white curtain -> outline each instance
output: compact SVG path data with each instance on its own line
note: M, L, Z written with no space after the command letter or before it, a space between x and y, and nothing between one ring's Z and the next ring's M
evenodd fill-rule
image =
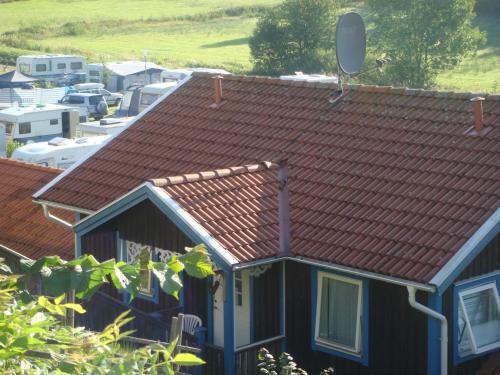
M320 318L319 337L351 348L355 349L356 333L358 314L358 300L359 286L355 284L345 282L338 280L324 277L322 280L322 290L321 301Z

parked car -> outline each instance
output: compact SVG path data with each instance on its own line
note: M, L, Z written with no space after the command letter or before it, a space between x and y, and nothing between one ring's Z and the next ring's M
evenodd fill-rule
M72 93L64 96L59 102L59 103L71 106L72 107L82 107L87 109L88 115L93 117L99 119L106 115L108 112L108 106L105 99L102 95L98 94L88 93Z
M106 100L107 105L118 105L123 98L123 94L119 93L113 93L105 89L103 84L97 83L83 83L81 84L74 85L74 92L83 93L90 93L102 95Z

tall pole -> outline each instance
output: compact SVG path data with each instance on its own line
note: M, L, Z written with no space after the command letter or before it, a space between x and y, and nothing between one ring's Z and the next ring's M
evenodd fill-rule
M145 84L147 84L147 58L148 50L146 49L143 50L144 64L144 68L145 80Z

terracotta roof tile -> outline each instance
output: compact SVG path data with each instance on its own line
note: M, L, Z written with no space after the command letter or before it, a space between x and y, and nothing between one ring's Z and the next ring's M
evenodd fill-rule
M32 202L32 194L58 175L61 170L0 158L0 219L0 245L15 251L29 258L34 259L49 255L58 255L66 260L74 257L74 241L72 231L49 221L44 217L42 207ZM69 221L72 217L66 212L57 212L57 215Z
M225 76L223 83L224 105L217 109L209 108L213 101L213 83L209 76L196 75L150 112L41 196L45 200L96 210L147 179L193 173L231 165L241 165L287 157L289 164L289 176L292 252L299 255L418 281L427 282L499 205L500 95L484 95L484 125L492 128L486 135L474 137L464 133L473 125L472 93L449 93L401 88L352 86L346 98L333 105L327 101L336 85L296 83L267 78ZM220 227L203 214L200 208L195 215L215 232L219 229L227 247L240 243L241 260L266 254L270 246L266 241L261 242L261 250L256 250L257 241L248 249L248 216L242 215L236 221L222 220ZM230 216L232 205L224 205L224 199L234 199L230 192L213 199L211 217ZM216 191L212 183L200 181L187 184L198 184L199 194ZM251 216L255 214L255 200L249 199L244 207ZM231 237L228 226L233 223L242 230ZM193 195L190 199L201 208L199 197Z
M223 245L239 262L249 261L279 254L278 172L276 164L266 162L257 164L233 167L164 178L157 178L150 180L153 184L164 189L166 193L174 199Z

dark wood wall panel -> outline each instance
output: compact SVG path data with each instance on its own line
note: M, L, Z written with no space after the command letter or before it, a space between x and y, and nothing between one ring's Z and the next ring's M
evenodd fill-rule
M197 279L184 274L183 282L184 288L184 302L185 300L184 312L188 314L194 314L201 318L203 326L207 327L208 321L207 323L208 316L207 312L208 308L208 279Z
M116 251L117 245L117 236L115 231L104 228L103 229L95 230L83 236L81 249L82 253L91 254L100 262L110 259L116 259L117 255ZM120 298L119 294L112 284L107 284L102 287L101 291L106 293L115 298Z
M287 288L287 349L294 357L298 364L313 374L317 373L322 369L333 366L337 374L362 375L368 374L377 375L421 375L426 373L426 357L427 325L426 316L411 308L407 301L407 293L405 288L382 282L370 281L369 294L370 303L369 310L370 315L369 322L369 367L364 366L356 362L329 355L325 353L311 351L311 297L310 292L311 280L310 267L296 262L287 262L286 268ZM418 299L425 304L425 295L419 295Z
M154 204L147 200L130 209L109 223L119 230L121 238L132 241L146 244L167 250L172 250L183 253L185 248L194 246L194 243L163 214Z
M484 274L499 270L500 268L500 235L498 235L492 239L486 247L466 268L460 275L456 280L459 281Z
M144 201L126 211L122 214L93 231L85 235L82 239L84 252L91 253L99 260L103 260L117 257L117 232L122 240L123 239L149 245L163 249L184 253L186 247L194 246L193 242L180 230L150 201ZM179 302L175 298L160 291L158 303L140 298L136 298L131 304L135 308L158 317L163 320L169 321L171 316L177 314L180 310ZM190 280L186 277L186 283L189 287L189 291L185 288L185 303L189 312L199 314L205 324L207 317L207 302L206 291L207 285L206 280ZM123 298L111 287L103 290L117 298Z
M254 297L253 301L254 337L254 341L258 341L280 335L280 329L280 269L281 265L275 262L267 271L258 277L254 277L253 283L253 291Z

